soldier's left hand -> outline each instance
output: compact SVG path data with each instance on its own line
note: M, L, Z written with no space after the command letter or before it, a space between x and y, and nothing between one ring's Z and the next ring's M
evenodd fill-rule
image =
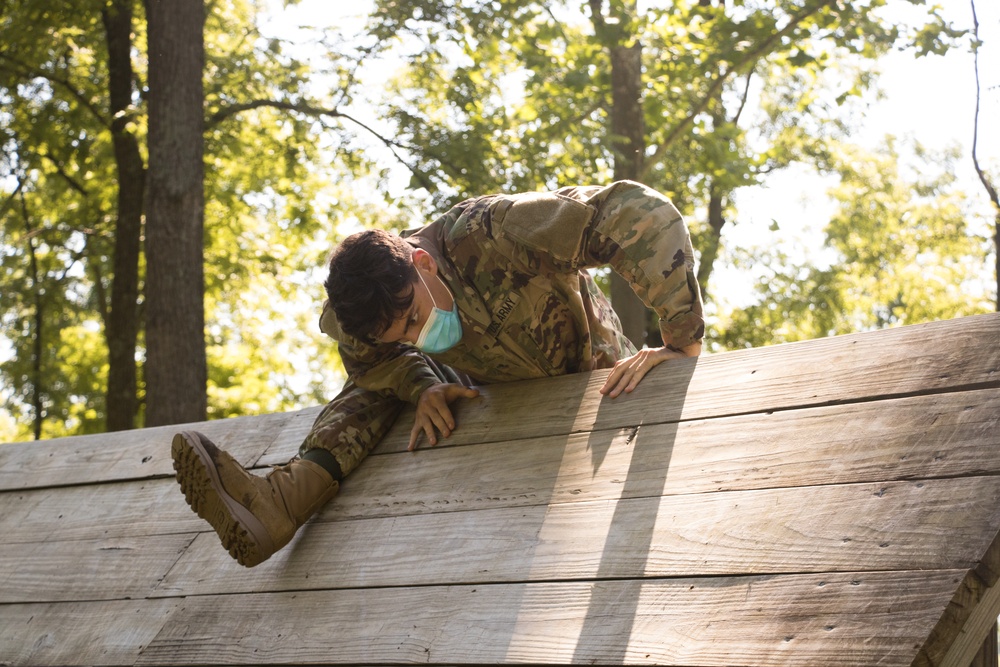
M623 393L631 393L647 373L654 367L667 360L699 355L702 347L700 340L678 351L672 350L666 347L641 349L637 354L617 362L600 390L601 394L614 398Z
M409 451L415 451L421 434L425 434L431 446L435 446L437 442L437 432L441 432L441 437L445 438L449 437L456 426L455 420L449 405L460 398L476 398L479 394L479 390L475 388L453 383L439 383L431 386L424 390L418 399L414 424L411 430L408 446Z

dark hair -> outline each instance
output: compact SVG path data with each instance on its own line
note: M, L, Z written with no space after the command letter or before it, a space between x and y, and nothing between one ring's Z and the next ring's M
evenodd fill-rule
M414 294L413 285L418 279L411 257L414 247L398 236L378 229L360 232L347 237L331 254L329 262L329 274L324 284L329 300L341 329L350 336L364 340L371 340L381 335L411 306Z

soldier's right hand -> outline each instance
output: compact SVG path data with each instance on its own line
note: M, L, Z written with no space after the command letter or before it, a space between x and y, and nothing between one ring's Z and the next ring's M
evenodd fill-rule
M479 394L478 389L467 387L463 385L454 383L440 383L426 388L418 399L414 424L411 430L408 451L415 451L421 434L425 434L429 443L434 447L437 443L437 432L444 438L449 437L456 426L455 421L449 405L459 398L476 398Z

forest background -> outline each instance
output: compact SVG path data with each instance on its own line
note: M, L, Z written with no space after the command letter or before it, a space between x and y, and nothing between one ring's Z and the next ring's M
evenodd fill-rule
M351 3L172 0L5 0L0 24L0 442L289 410L330 400L344 379L334 345L317 330L324 258L338 239L362 227L405 228L422 224L463 198L489 192L534 190L632 177L671 196L693 232L709 322L709 352L785 342L996 310L1000 159L1000 8L994 3L910 0L662 0L361 0ZM634 340L653 344L651 324L613 275L598 273Z

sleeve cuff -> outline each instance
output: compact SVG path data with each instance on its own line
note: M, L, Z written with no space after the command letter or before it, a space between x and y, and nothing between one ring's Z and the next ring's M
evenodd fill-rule
M691 311L676 315L669 320L660 319L659 323L661 335L665 346L679 350L703 338L705 329L703 316L695 312Z
M408 387L400 389L399 397L415 405L418 401L421 394L428 388L441 381L435 376L424 376L411 382Z

